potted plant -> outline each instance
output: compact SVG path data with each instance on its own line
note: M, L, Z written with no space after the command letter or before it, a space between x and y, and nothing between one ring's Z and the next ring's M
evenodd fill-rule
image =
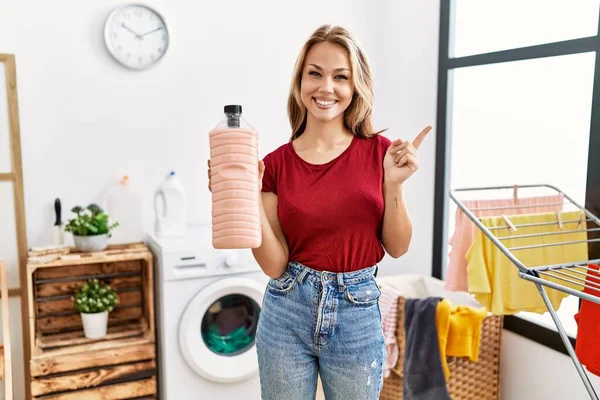
M118 296L114 290L108 285L96 279L89 279L86 283L76 291L73 301L74 307L81 315L85 338L96 339L101 338L107 334L108 315L119 301Z
M85 209L79 206L72 207L71 211L76 214L75 218L69 220L65 227L65 231L72 232L75 245L78 250L83 252L100 251L105 249L108 244L108 239L112 236L110 231L120 225L118 222L109 223L109 217L98 205L91 204Z

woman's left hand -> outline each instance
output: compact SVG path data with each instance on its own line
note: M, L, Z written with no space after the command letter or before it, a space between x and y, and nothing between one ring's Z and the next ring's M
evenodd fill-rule
M383 163L384 171L384 183L389 184L395 184L400 185L419 169L419 162L417 150L428 133L432 130L432 126L428 126L422 130L412 142L399 139L394 140L386 152Z

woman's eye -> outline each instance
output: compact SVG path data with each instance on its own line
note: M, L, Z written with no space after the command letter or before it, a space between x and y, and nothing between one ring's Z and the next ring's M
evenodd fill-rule
M344 75L339 75L335 76L336 81L337 80L348 80L349 78L348 76ZM315 71L309 71L308 73L310 76L319 77L322 75L319 72Z

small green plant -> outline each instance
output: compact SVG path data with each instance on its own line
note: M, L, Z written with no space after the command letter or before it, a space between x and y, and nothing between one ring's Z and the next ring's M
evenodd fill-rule
M70 232L78 236L88 236L106 234L111 237L110 231L120 225L118 222L109 223L109 216L100 207L95 204L90 204L85 209L79 206L72 207L71 211L76 214L75 218L69 220L65 227L65 231Z
M74 308L81 313L98 313L106 311L111 312L119 301L118 295L116 293L110 286L96 279L90 279L81 287L77 291L73 300Z

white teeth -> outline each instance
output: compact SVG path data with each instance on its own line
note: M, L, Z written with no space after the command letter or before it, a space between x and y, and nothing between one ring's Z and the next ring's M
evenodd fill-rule
M332 105L336 103L336 101L334 100L323 100L315 99L315 100L319 105L326 106Z

